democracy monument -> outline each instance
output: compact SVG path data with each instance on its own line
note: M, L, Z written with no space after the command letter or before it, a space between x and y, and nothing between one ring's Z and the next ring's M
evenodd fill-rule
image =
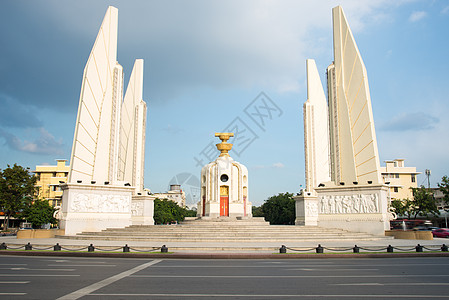
M198 203L197 216L203 219L221 217L248 218L252 216L252 205L248 198L248 171L245 166L233 160L228 153L232 148L232 144L226 142L234 133L216 133L215 136L221 139L222 143L216 144L217 149L221 152L217 159L203 167L201 171L201 201Z
M85 67L83 77L71 157L70 171L67 183L61 185L63 190L61 226L67 236L84 231L99 231L109 227L123 227L135 224L153 224L153 199L144 189L144 164L146 116L147 112L146 103L142 100L143 88L143 59L136 59L124 97L123 96L123 68L117 61L118 9L109 6Z
M84 69L73 143L68 183L61 183L63 194L60 225L67 236L116 228L154 227L153 213L155 197L144 186L145 129L147 108L143 96L143 59L136 59L130 77L128 86L123 96L123 68L117 61L118 9L109 6ZM382 183L376 137L366 70L342 9L340 6L333 8L334 61L327 69L328 96L325 95L314 59L307 60L307 100L304 105L304 135L306 188L296 198L296 227L315 228L324 232L330 228L374 235L384 235L384 231L389 229L390 214L387 193L388 187ZM216 160L205 165L201 171L201 198L197 205L197 222L240 221L240 225L244 224L266 228L263 220L252 218L252 205L248 197L248 171L245 166L233 160L229 153L233 145L227 142L234 133L215 133L222 142L215 145L220 152Z
M341 6L332 9L333 19L334 60L327 69L327 84L328 94L326 99L314 59L307 60L307 100L304 105L305 169L306 187L302 194L296 197L296 224L344 229L375 234L382 234L389 229L390 216L388 198L388 187L382 182L377 144L366 69Z

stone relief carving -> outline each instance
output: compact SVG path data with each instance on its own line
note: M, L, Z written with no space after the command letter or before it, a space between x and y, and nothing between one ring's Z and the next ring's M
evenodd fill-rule
M84 194L78 193L74 195L71 205L71 210L74 212L97 212L116 213L129 212L130 208L130 201L129 197L122 195L88 194Z
M317 216L318 214L318 204L315 202L306 202L305 205L305 210L306 216Z
M142 216L145 214L143 213L144 207L144 203L141 201L132 201L131 206L131 212L132 216Z
M319 203L319 212L323 214L341 214L374 213L379 213L378 194L358 194L356 195L328 195L320 196Z

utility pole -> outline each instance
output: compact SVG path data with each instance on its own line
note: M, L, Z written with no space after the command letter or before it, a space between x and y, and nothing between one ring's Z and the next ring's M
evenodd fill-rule
M427 169L426 168L425 173L427 178L428 188L429 190L430 188L430 180L431 170Z

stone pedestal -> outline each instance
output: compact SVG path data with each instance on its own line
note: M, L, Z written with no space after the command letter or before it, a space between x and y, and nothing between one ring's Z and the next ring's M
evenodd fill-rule
M388 197L388 186L384 185L371 185L353 185L345 187L344 186L324 187L315 188L318 200L318 226L329 228L338 228L358 232L364 232L377 235L384 235L385 230L389 230Z
M318 222L318 196L306 192L298 196L292 197L295 201L296 210L296 214L295 225L312 226L317 226Z
M154 218L153 220L154 212L154 202L155 196L147 195L133 195L132 198L131 205L132 225L154 225Z
M60 227L65 230L65 235L72 235L86 231L92 231L97 232L109 228L123 228L132 224L131 215L131 201L134 188L135 187L105 185L68 183L60 185L63 190L62 207L62 216L60 222Z

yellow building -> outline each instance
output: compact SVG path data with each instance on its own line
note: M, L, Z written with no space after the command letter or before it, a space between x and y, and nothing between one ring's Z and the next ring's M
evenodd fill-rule
M416 167L405 167L404 159L397 159L389 161L385 161L386 165L385 167L381 167L381 173L384 183L390 186L390 194L391 200L400 199L413 199L411 187L415 188L418 187L417 180L417 175L422 173L416 171Z
M38 190L38 199L44 199L49 200L50 205L54 206L61 205L62 195L62 191L58 184L62 183L67 182L68 173L71 166L66 166L66 160L62 159L57 159L57 166L51 165L38 165L33 173L35 173L37 177L36 185L39 189Z

